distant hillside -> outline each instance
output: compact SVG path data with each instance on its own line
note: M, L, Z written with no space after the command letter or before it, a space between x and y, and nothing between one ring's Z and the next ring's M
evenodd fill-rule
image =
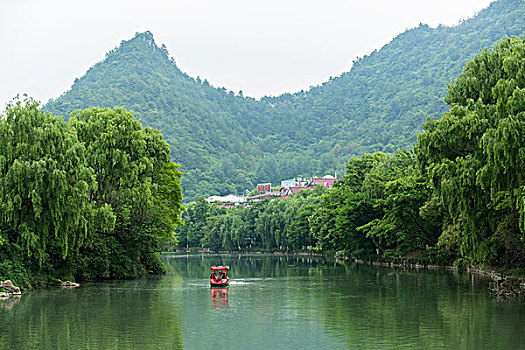
M43 108L56 114L67 116L72 110L94 106L108 107L121 106L133 111L143 124L160 129L172 147L174 161L179 162L184 173L183 184L186 202L200 195L239 193L259 182L273 182L299 175L321 175L344 171L344 165L350 156L376 151L391 152L400 147L412 147L423 121L430 115L439 115L447 109L443 101L447 87L459 74L464 64L484 47L488 47L505 36L517 35L522 36L525 30L525 2L521 0L498 0L475 16L454 27L429 28L425 24L400 34L381 49L355 61L350 71L308 91L257 100L233 94L225 89L210 86L207 81L195 80L179 70L165 47L157 47L150 32L139 33L129 41L124 41L74 83L70 90L55 100L50 100Z

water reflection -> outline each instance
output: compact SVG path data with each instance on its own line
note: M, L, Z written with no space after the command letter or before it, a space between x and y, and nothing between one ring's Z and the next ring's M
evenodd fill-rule
M13 295L6 299L0 299L0 308L9 309L11 309L15 303L19 301L21 298L21 296L19 295Z
M89 283L77 289L50 289L24 293L23 297L8 310L0 308L0 349L117 349L134 348L147 349L170 348L183 348L180 315L180 299L176 295L176 279L148 278L131 281L116 281Z
M230 291L226 288L220 288L222 289L214 288L210 288L211 298L211 308L214 309L222 309L227 308L229 303L228 296L228 291Z
M320 273L319 268L330 266L341 266L342 262L333 260L327 260L319 257L286 255L278 256L258 254L250 255L219 255L195 253L191 254L179 254L165 257L165 263L168 267L170 273L176 274L180 276L194 278L209 278L210 266L217 265L230 266L229 275L233 281L240 278L273 278L289 276L296 276Z

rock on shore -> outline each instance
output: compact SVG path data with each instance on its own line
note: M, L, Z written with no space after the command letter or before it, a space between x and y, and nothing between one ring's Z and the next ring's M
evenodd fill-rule
M525 300L525 282L518 279L512 278L499 278L493 282L491 282L490 287L492 295L500 299L510 299Z
M73 288L77 288L80 287L80 284L75 282L68 281L64 281L58 280L59 284L58 282L57 287L69 288L69 287Z
M21 295L21 292L19 287L14 286L10 279L5 281L0 281L0 290L4 290L0 292L0 298L7 298L11 296L17 295Z

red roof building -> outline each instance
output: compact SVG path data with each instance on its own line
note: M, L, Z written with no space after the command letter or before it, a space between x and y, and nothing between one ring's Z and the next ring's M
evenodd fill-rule
M319 184L323 185L328 188L332 188L335 182L339 180L334 177L328 175L326 176L322 178L313 178L310 183L311 185L313 182L314 186L318 184Z

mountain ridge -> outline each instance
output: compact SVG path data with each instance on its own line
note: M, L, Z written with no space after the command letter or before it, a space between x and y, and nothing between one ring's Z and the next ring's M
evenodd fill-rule
M171 146L174 161L179 162L184 173L183 184L186 200L192 200L201 195L240 193L260 182L274 182L299 175L323 175L327 173L342 172L349 157L376 151L392 152L401 147L412 147L422 123L430 115L438 115L447 110L444 100L447 84L459 75L464 64L483 47L488 47L506 35L522 35L525 28L525 6L521 0L499 0L457 26L431 28L425 25L405 31L381 48L355 61L350 71L306 91L256 99L211 86L206 80L194 79L179 69L165 47L156 45L151 32L139 33L106 54L106 58L92 67L74 83L70 90L43 106L47 111L67 116L72 110L93 106L108 107L125 106L145 125L160 129Z

